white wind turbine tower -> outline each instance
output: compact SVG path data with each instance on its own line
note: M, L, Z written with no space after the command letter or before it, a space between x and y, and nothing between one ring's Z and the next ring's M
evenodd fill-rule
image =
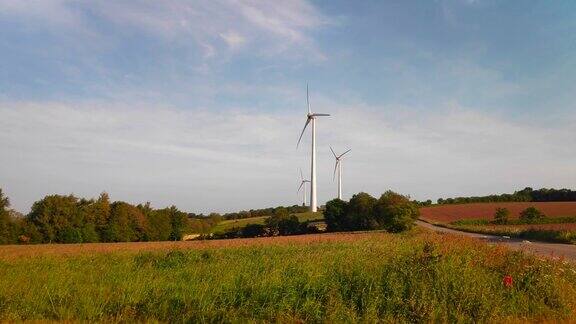
M342 165L341 160L344 155L351 151L351 149L349 149L345 152L338 156L336 154L332 148L331 146L330 148L336 160L333 178L334 179L336 175L336 171L338 170L338 199L342 199Z
M310 212L317 212L317 202L316 179L316 117L325 116L331 116L328 114L312 113L309 100L309 96L308 85L307 86L307 102L308 110L307 119L298 141L297 146L298 147L305 130L309 123L313 124L312 125L312 140L311 147L312 145L311 158L311 174L310 181L311 185L310 196Z
M301 182L297 192L300 192L301 189L303 189L303 206L306 206L307 201L306 200L306 194L307 192L306 187L306 183L309 183L310 181L306 179L304 179L303 174L301 168L300 170Z

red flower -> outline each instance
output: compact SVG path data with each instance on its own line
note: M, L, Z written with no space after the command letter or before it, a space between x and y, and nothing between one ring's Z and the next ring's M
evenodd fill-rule
M513 286L513 280L512 276L508 275L505 275L503 278L503 284L504 286L509 288Z

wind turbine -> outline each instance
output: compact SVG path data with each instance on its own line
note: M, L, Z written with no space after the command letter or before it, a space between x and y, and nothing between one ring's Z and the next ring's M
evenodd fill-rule
M303 187L303 206L306 206L306 183L309 183L310 181L306 179L304 179L303 174L301 168L300 170L301 182L297 192L301 192L300 191Z
M309 100L309 95L308 84L307 86L307 102L308 110L307 119L298 141L297 146L298 147L303 135L306 128L311 122L312 126L312 140L311 147L312 145L311 156L311 174L310 181L311 185L310 196L310 212L317 212L317 202L316 179L316 117L327 116L331 116L328 114L312 113Z
M345 152L338 156L336 154L332 148L331 146L330 148L335 158L336 159L334 172L333 179L335 179L337 169L338 171L338 199L342 199L342 165L341 160L344 155L351 151L351 149L349 149Z

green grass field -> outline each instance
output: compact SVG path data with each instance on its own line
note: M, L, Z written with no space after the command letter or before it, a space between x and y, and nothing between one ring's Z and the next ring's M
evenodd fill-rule
M270 216L263 216L259 217L254 217L241 219L229 220L225 220L218 223L211 231L213 233L224 232L233 228L241 228L247 225L252 224L264 224L265 220Z
M427 321L509 321L574 319L576 315L576 268L564 262L541 260L497 246L490 246L468 238L436 234L417 229L405 234L389 234L378 232L351 234L325 234L244 240L180 243L198 248L156 251L95 253L85 249L80 254L64 255L33 254L0 260L0 320L168 321L173 322L244 322L248 320L294 322L364 322L383 321L404 322ZM514 281L511 287L504 286L503 277L511 275ZM202 248L203 244L223 244L219 247Z
M265 220L270 216L263 216L259 217L254 217L241 219L231 220L225 220L217 224L211 231L213 233L224 232L233 228L241 228L247 225L252 224L264 224ZM323 219L323 214L320 212L312 213L314 212L307 212L305 213L299 213L295 214L298 218L300 222L319 220Z

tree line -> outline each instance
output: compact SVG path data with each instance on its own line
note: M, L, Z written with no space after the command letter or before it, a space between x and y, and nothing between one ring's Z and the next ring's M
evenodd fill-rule
M463 197L449 198L445 199L441 198L437 200L437 204L462 204L469 203L492 202L541 202L564 201L576 201L576 191L568 189L563 189L543 188L535 190L529 187L523 189L510 194L507 193L498 195Z
M329 231L346 231L369 230L381 229L391 232L399 232L407 230L413 227L415 222L419 216L419 211L418 204L410 200L408 196L401 195L392 191L387 191L378 198L373 197L367 193L362 192L355 195L348 202L338 199L331 200L326 205L324 213L324 217Z
M222 215L223 219L228 220L250 218L254 217L269 216L279 214L283 214L285 209L290 214L303 213L308 211L308 206L294 205L286 207L282 206L258 209L242 210L244 211L225 213L227 214Z
M282 206L229 213L222 215L213 212L208 215L182 212L174 206L155 210L149 203L134 205L121 201L111 202L108 193L103 193L96 199L79 198L73 195L49 195L34 203L30 211L26 216L9 209L10 203L0 187L0 244L35 243L76 243L156 241L179 240L186 234L208 234L216 224L223 220L262 216L272 216L267 222L267 228L248 227L247 232L228 233L223 237L259 236L277 231L284 235L308 232L302 224L296 231L293 220L284 219L291 214L306 212L308 207L295 205L287 207Z
M356 194L348 201L337 199L327 202L324 209L324 221L329 232L370 230L385 230L391 232L400 232L411 229L419 216L418 204L411 200L406 196L388 190L377 199L368 194L363 192ZM317 222L300 222L297 216L289 213L289 208L277 208L271 217L266 219L263 224L252 224L239 228L233 228L223 233L216 233L208 237L213 239L226 238L243 238L317 233L322 230L315 226Z
M189 214L179 210L175 206L159 209L152 208L149 203L134 205L121 201L111 202L108 194L103 193L96 199L89 199L79 198L72 195L49 195L34 203L29 214L22 217L15 217L11 213L9 200L0 189L0 244L31 243L70 243L155 241L180 240L184 234L206 232L222 219L218 214L212 214L208 216Z
M210 239L248 238L258 237L281 236L317 233L320 231L315 227L311 225L311 221L300 222L297 216L293 214L289 214L289 208L281 207L274 210L273 214L270 217L266 218L263 224L247 224L246 226L233 228L221 233L214 233L206 237Z
M79 198L72 195L49 195L34 203L29 213L22 217L15 217L9 208L9 201L0 188L0 244L29 243L70 243L154 241L181 240L184 234L193 233L208 233L219 222L224 219L245 218L243 212L222 215L215 213L207 215L188 213L178 210L175 206L159 209L152 208L149 203L134 205L121 201L111 202L108 194L103 193L96 199ZM410 229L419 214L418 205L405 196L387 190L378 200L366 193L358 193L348 201L334 199L326 204L324 213L326 226L329 231L347 231L381 229L394 232ZM280 207L259 209L249 211L253 216L270 216L261 224L251 224L242 228L234 228L224 233L203 237L218 238L249 237L304 234L320 232L313 222L302 222L293 214L307 211L306 207L301 206Z

